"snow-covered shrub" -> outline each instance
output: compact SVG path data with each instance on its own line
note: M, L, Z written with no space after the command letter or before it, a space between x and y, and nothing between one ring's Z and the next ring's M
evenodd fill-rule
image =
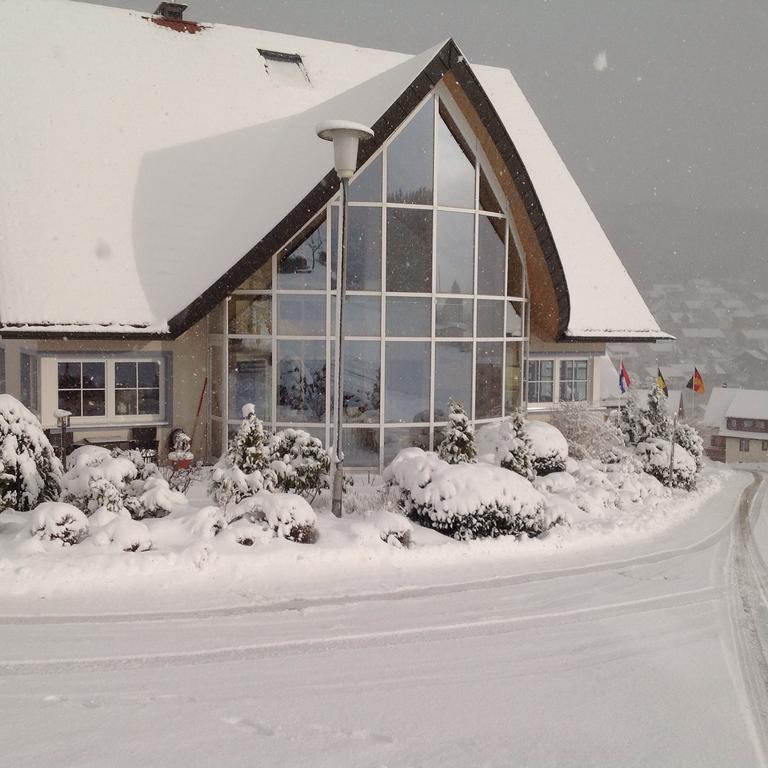
M530 481L536 476L533 468L535 456L527 433L525 421L520 412L516 411L510 416L502 420L484 426L477 432L477 446L478 454L484 457L493 457L493 462L520 475Z
M683 448L693 457L696 464L697 471L700 471L702 467L702 457L704 452L703 441L698 431L692 426L682 422L678 422L675 429L675 443Z
M72 504L89 515L103 508L115 514L136 519L147 517L162 517L177 507L186 505L186 498L181 494L171 491L154 463L147 461L139 451L110 450L97 446L84 446L75 450L68 458L68 469L62 480L62 501Z
M642 462L644 471L657 479L665 486L684 489L689 491L695 489L697 470L696 461L690 453L680 445L675 445L673 463L670 473L670 464L671 442L662 438L651 437L637 446L636 451Z
M151 550L152 542L149 530L144 523L113 513L102 507L89 518L91 538L96 546L107 546L111 545L125 552L141 552Z
M60 541L64 546L76 544L87 536L89 527L88 520L81 510L67 503L49 501L39 504L32 512L30 530L31 536L42 540L53 541Z
M399 506L407 516L423 525L460 540L507 535L537 536L561 520L548 518L544 510L543 497L526 479L499 467L486 464L466 464L452 465L442 460L434 453L427 453L418 448L408 448L399 452L395 459L384 471L384 480L397 489Z
M310 502L316 497L320 490L329 487L330 457L319 439L300 429L286 429L275 434L269 444L270 467L275 477L274 488L287 493L295 493L301 495Z
M409 548L411 541L413 527L409 521L403 514L391 510L383 509L372 513L369 517L372 524L377 528L380 538L386 543L396 547Z
M634 446L643 441L648 434L649 426L647 416L634 391L630 390L628 394L622 400L619 407L612 417L612 422L621 433L625 446Z
M568 443L562 433L553 425L543 421L527 420L526 425L526 431L529 438L534 456L533 468L536 475L541 476L554 472L562 472L565 468L565 463L569 454L569 448Z
M474 429L466 413L462 404L451 399L449 403L449 423L444 431L444 437L438 448L438 456L449 464L470 463L474 462L477 454Z
M244 498L255 494L262 490L269 490L275 487L276 477L270 466L270 453L269 442L265 434L262 422L255 416L255 407L251 404L246 404L243 408L243 420L238 431L230 441L227 452L214 466L209 487L209 494L217 504L224 506L231 503L235 504Z
M606 420L602 412L592 409L586 402L562 402L552 416L552 423L566 439L570 455L577 459L603 459L603 455L620 455L619 449L623 443L622 432L614 421Z
M62 468L37 418L15 398L6 394L0 394L0 512L8 507L19 511L28 511L42 502L58 500L62 473Z
M668 440L671 436L672 419L669 416L667 410L667 396L656 381L649 391L647 405L644 411L648 424L644 440L648 438L660 438Z
M170 441L172 450L168 454L168 460L174 462L193 461L194 455L191 451L191 438L181 428L177 428L172 432Z
M230 524L240 520L245 520L250 523L265 522L276 535L300 543L313 543L317 540L316 515L309 503L302 497L294 494L273 493L263 490L243 499L235 506L228 510L227 518Z

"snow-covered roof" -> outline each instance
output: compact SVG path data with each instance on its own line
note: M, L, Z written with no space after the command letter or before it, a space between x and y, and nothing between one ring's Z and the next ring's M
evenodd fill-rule
M725 428L725 418L756 419L768 419L768 391L726 388L717 388L712 390L705 412L704 423L708 426ZM748 435L737 435L732 436L750 436Z
M0 2L0 40L7 76L0 78L0 99L6 116L0 123L0 324L18 332L159 333L279 226L332 172L331 151L313 135L317 121L340 117L371 125L397 103L444 49L443 44L415 56L216 24L190 35L157 24L145 13L60 0ZM663 335L509 70L474 65L472 69L521 157L546 216L567 285L570 306L566 337L659 338ZM284 80L267 70L260 49L300 55L309 80Z

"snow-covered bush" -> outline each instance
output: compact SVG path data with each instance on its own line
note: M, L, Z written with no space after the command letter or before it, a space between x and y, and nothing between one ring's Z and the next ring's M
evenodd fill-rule
M536 475L542 476L555 472L562 472L565 468L565 463L569 454L569 448L568 443L562 433L553 425L542 421L528 420L526 424L526 431L529 438L534 456L533 468Z
M149 530L144 523L114 513L102 507L89 518L91 538L96 546L107 546L111 545L120 550L127 552L141 552L151 550L152 542Z
M697 471L700 471L702 467L702 457L704 452L703 441L697 430L693 426L679 421L675 429L675 443L685 449L693 458L696 464Z
M313 543L317 538L316 524L317 520L315 512L305 499L295 494L274 494L268 491L262 490L253 495L243 499L236 505L228 510L227 517L230 524L240 520L245 520L250 523L265 522L276 535L300 543Z
M319 439L300 429L286 429L275 434L269 444L270 467L275 477L274 488L287 493L295 493L301 495L310 502L315 498L321 489L329 487L330 457Z
M227 452L214 466L209 487L209 494L217 504L224 506L237 503L244 498L255 494L262 490L270 490L275 487L276 477L270 466L270 451L268 438L265 434L262 422L255 416L255 407L251 404L246 404L243 408L243 420L238 431L230 441Z
M604 457L620 456L619 448L623 445L622 432L614 421L606 420L602 412L592 409L587 403L575 401L561 403L552 416L552 423L566 439L570 455L577 459L597 459L604 460Z
M63 546L76 544L87 536L89 527L88 520L81 510L67 503L49 501L39 504L32 512L30 526L30 533L32 537L48 541L60 541Z
M667 396L658 384L655 381L649 391L647 405L644 411L648 423L646 433L642 439L655 438L670 439L671 435L672 420L669 416L667 410Z
M404 515L394 511L385 509L381 509L370 514L369 517L370 522L377 528L380 538L386 543L396 547L409 548L411 541L413 527L409 521Z
M689 491L695 489L697 470L696 461L690 453L680 445L675 445L673 463L670 473L670 464L671 442L662 438L651 437L637 446L636 451L642 462L643 470L657 479L665 486L684 489Z
M395 459L384 471L384 480L398 491L398 504L407 516L423 525L460 540L507 535L537 536L561 520L548 518L544 511L543 497L526 479L498 467L486 464L466 464L452 465L442 460L434 453L427 453L418 448L408 448L399 452Z
M474 429L466 413L462 404L451 399L449 403L449 423L444 431L444 437L438 448L438 456L450 464L473 463L477 454Z
M171 450L168 454L168 460L172 462L184 462L194 460L194 455L191 451L191 438L180 428L176 428L171 435Z
M648 420L643 407L633 389L624 397L619 407L612 417L612 422L621 433L625 446L635 446L642 442L648 434L649 427Z
M154 463L147 461L139 451L110 450L97 446L84 446L75 450L68 458L68 470L63 477L61 500L75 506L88 515L102 508L117 515L139 519L147 517L162 517L175 509L186 505L187 501L184 495L171 490Z
M0 511L9 508L19 511L29 511L42 502L58 500L62 473L62 468L37 418L15 398L6 394L0 394Z
M477 446L478 454L484 457L492 457L493 462L504 468L516 473L530 481L535 477L534 464L535 456L527 433L525 421L520 412L516 411L510 416L502 420L484 426L477 432Z

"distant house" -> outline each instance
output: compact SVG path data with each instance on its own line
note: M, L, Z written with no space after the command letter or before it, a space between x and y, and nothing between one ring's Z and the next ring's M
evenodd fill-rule
M742 462L768 462L768 391L725 388L716 388L711 391L704 418L704 425L714 430L706 453L713 459L729 463Z
M545 414L564 401L601 402L595 363L609 341L634 342L670 338L661 331L509 70L471 64L452 39L414 56L274 33L184 21L177 5L170 16L51 0L0 3L0 39L5 74L0 80L0 141L6 161L0 174L0 345L3 385L54 428L57 407L71 411L75 440L110 443L153 429L162 443L175 425L193 435L198 457L219 456L249 401L268 428L301 427L328 443L332 427L333 312L339 237L340 193L330 147L314 135L318 121L343 118L372 126L375 138L361 145L350 194L347 341L343 406L347 464L377 470L406 444L433 448L440 440L449 398L462 400L475 423L491 421L520 408Z

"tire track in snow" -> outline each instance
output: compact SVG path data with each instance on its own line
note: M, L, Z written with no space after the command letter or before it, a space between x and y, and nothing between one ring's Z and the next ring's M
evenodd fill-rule
M268 643L216 648L192 651L95 657L0 661L0 675L57 674L79 671L109 671L149 667L254 660L317 652L397 645L416 641L453 640L469 637L486 637L521 630L613 618L634 613L684 607L723 599L723 589L705 587L666 595L565 611L465 622L440 624L364 633L352 633Z
M399 590L313 598L298 598L275 602L175 611L99 614L0 615L0 625L91 624L177 621L287 612L371 602L381 602L447 595L478 590L501 589L506 587L589 574L642 565L654 564L707 549L728 534L739 512L735 511L713 532L699 540L683 547L662 550L630 558L559 569L521 573L506 577L498 577L424 587L406 587Z
M768 766L768 569L755 543L753 533L753 521L759 517L765 496L764 477L754 471L754 481L743 493L740 499L737 520L732 532L727 567L727 580L729 588L729 614L738 663L749 704L755 746L761 765Z

